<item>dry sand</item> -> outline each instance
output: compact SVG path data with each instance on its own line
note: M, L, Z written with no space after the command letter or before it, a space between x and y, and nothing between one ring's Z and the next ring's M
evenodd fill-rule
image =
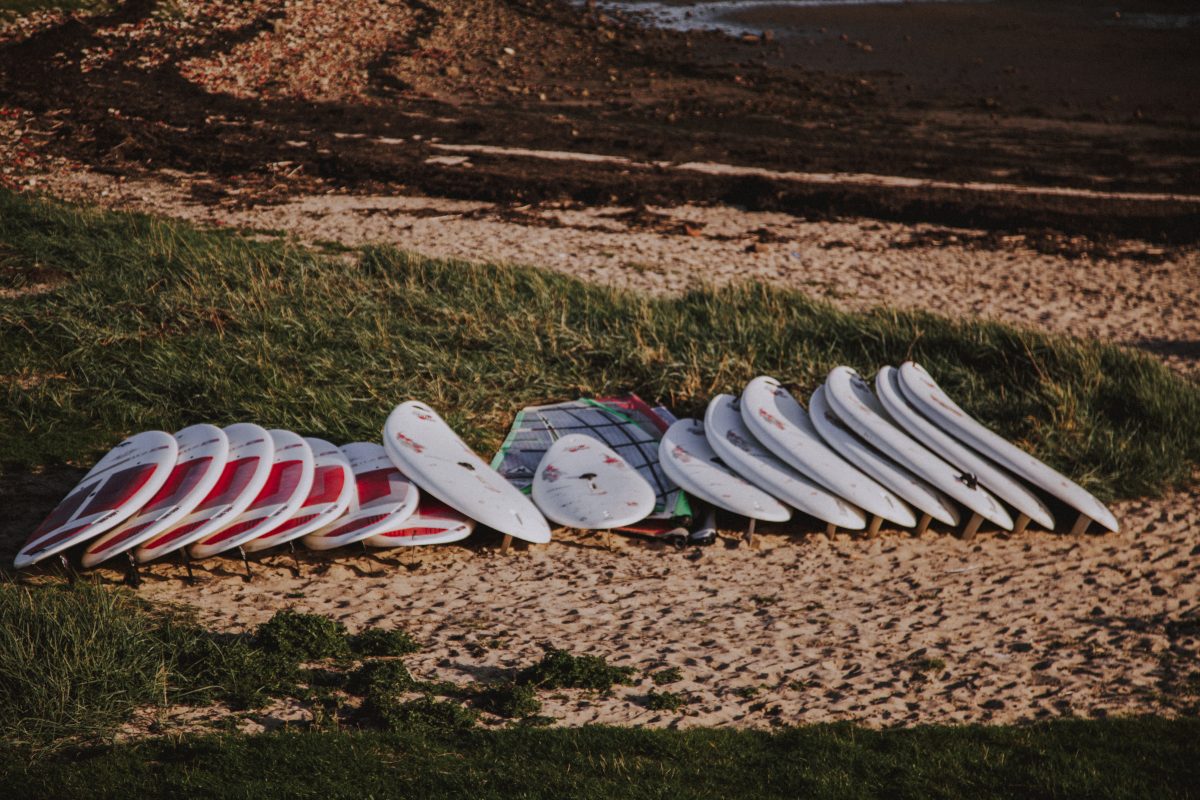
M1196 540L1200 493L1178 494L1158 503L1126 502L1116 508L1125 528L1121 534L1072 537L1037 531L1017 536L986 534L971 542L932 532L918 538L893 530L874 540L779 529L757 536L755 550L730 533L712 548L681 550L620 537L557 532L555 542L500 555L487 534L472 545L391 551L378 560L348 552L326 560L301 559L299 576L290 555L266 556L247 583L235 558L207 560L190 587L175 563L151 566L141 593L149 599L193 605L204 621L222 630L246 631L284 607L329 615L356 629L366 626L403 627L425 643L424 651L405 660L417 676L462 682L503 678L540 658L543 644L601 656L638 670L639 683L604 696L576 690L547 694L545 711L561 724L712 725L762 726L851 719L875 726L972 722L1019 722L1059 716L1178 712L1196 699L1180 688L1191 667L1197 636L1172 624L1195 619L1200 573ZM684 679L665 688L693 696L679 713L651 711L644 704L652 683L643 674L670 666L679 667ZM306 720L307 711L289 704L251 716L250 729ZM180 711L179 724L195 723L195 711ZM106 579L119 580L119 571L101 570Z

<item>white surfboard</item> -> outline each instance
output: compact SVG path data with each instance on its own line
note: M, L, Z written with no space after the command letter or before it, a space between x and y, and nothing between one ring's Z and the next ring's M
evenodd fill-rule
M746 386L741 397L740 408L744 421L751 432L764 446L785 462L814 481L867 512L904 527L914 526L917 520L912 511L901 498L831 449L817 431L804 408L773 378L761 375Z
M1119 531L1119 524L1112 512L1090 493L1048 465L991 431L971 417L949 398L924 369L912 362L905 362L899 369L900 386L906 397L919 410L941 428L992 460L1072 507L1112 532Z
M764 447L752 434L742 418L739 400L731 395L721 393L711 400L706 410L704 428L708 442L726 465L742 477L789 505L820 520L844 528L856 530L866 528L866 517L862 511L796 471Z
M178 447L177 459L165 483L144 506L126 521L89 544L82 556L82 567L91 568L116 555L129 551L173 525L194 509L210 492L220 477L229 453L228 438L221 429L209 424L197 424L181 430L174 434Z
M14 560L15 568L21 569L99 535L128 519L153 497L167 480L177 459L178 443L169 433L151 430L128 437L102 457L31 535Z
M1036 495L1006 472L970 449L929 421L905 397L900 385L898 371L890 366L880 368L875 380L876 395L890 417L915 438L954 466L975 477L981 485L1018 511L1047 530L1053 530L1055 522L1050 510Z
M354 476L354 491L346 514L336 519L325 527L309 534L302 539L306 547L315 550L327 550L362 541L377 534L391 530L405 522L416 510L421 496L415 484L397 469L383 447L373 442L359 442L346 445L341 448L349 463Z
M192 544L189 553L194 558L206 558L237 547L275 529L295 513L305 501L311 488L315 469L312 449L304 439L291 431L271 429L269 433L274 443L271 469L266 483L248 507L224 527Z
M137 563L145 563L184 547L221 528L247 508L264 486L270 473L274 446L271 436L264 428L252 423L237 423L223 429L229 444L228 459L217 482L203 500L189 513L173 525L147 540L134 551Z
M702 422L687 417L672 424L659 443L660 464L666 476L686 492L712 505L752 519L768 521L785 521L791 518L791 510L775 498L737 475L723 464L707 440Z
M958 506L949 498L859 438L829 407L823 385L815 390L809 401L810 416L816 428L829 445L877 480L933 519L952 527L957 526L961 520Z
M314 469L312 484L307 497L296 512L281 524L266 534L246 542L242 548L247 552L257 552L298 539L324 527L345 513L355 490L354 476L349 461L338 447L327 441L310 437L305 437L313 453Z
M869 443L964 506L1005 530L1013 530L1013 519L998 500L980 487L972 477L953 467L905 433L891 420L865 380L852 369L844 366L833 368L825 383L826 399L834 412L853 430Z
M416 511L407 519L388 530L363 540L364 545L377 548L393 548L403 546L415 546L452 543L467 538L475 530L476 522L429 495L423 494Z
M422 402L410 401L397 406L388 417L383 432L385 447L396 466L422 489L458 511L499 532L533 543L548 543L551 537L549 525L531 500L510 484L467 446L436 412Z
M556 440L543 456L535 472L531 493L534 502L547 519L563 526L584 530L607 529L629 525L641 520L653 512L656 498L653 488L620 456L600 440L581 434L569 434Z

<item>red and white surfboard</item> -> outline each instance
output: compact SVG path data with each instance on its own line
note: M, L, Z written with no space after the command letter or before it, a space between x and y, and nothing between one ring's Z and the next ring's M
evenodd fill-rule
M166 481L176 460L178 446L174 437L162 431L149 431L127 438L105 455L37 528L19 552L14 562L16 568L21 569L101 534L124 521L154 496Z
M315 550L331 549L363 540L404 522L415 512L420 496L417 487L394 466L383 447L377 443L360 442L342 446L342 451L349 461L355 478L355 490L347 514L327 526L304 537L303 542L309 548Z
M439 544L454 542L467 538L473 531L476 525L474 521L428 494L423 494L420 499L417 509L410 517L397 525L364 540L364 544L371 547L382 548Z
M307 497L312 485L314 473L314 463L312 449L303 438L290 431L274 429L268 431L275 443L271 469L267 481L253 501L241 514L222 528L191 545L189 551L192 558L206 558L237 547L273 530L284 522L298 510Z
M248 552L258 552L300 538L320 529L342 516L349 506L355 490L354 476L349 461L338 447L324 440L307 437L306 441L313 451L315 471L312 486L305 501L293 515L268 533L243 544L243 549Z
M91 568L114 556L132 549L172 526L195 508L210 492L220 477L228 457L229 447L228 438L221 429L209 424L197 424L174 433L178 448L177 460L166 481L154 496L142 508L126 521L89 544L82 557L82 566Z
M224 428L229 444L228 459L217 482L209 493L194 510L174 525L142 544L135 552L137 563L144 563L188 545L220 529L241 514L260 493L271 471L274 447L273 439L265 429L252 423L239 423Z

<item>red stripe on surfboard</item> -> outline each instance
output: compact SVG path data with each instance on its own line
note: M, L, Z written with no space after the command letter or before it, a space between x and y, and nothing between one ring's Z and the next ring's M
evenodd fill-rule
M221 475L216 484L205 499L195 511L204 511L218 506L227 505L237 499L251 481L261 459L257 457L250 457L237 459L226 464Z
M111 475L80 515L89 516L118 508L124 504L146 484L159 467L155 464L146 464L127 468Z
M81 531L91 527L90 522L68 528L38 543L37 549L29 552L28 555L35 555L42 552L56 544L68 539Z
M299 482L303 471L303 465L301 461L294 460L274 464L270 472L266 483L248 510L258 509L270 505L276 505L284 503L292 497Z
M317 513L315 514L308 514L291 518L275 529L268 534L269 537L273 538L308 523L321 515Z
M203 457L178 464L174 467L165 484L150 500L140 513L142 515L178 504L187 494L191 492L206 474L208 466L213 460L209 457Z
M355 477L360 506L364 506L377 499L393 494L393 483L404 479L402 475L396 468L389 467L361 474Z
M105 546L100 550L95 552L101 553L109 551L132 538L148 527L154 524L155 520L151 520L140 524L133 525L123 530L114 537L105 543Z
M331 503L336 501L340 495L345 484L345 478L344 469L339 466L326 466L317 468L314 474L313 486L307 498L302 507L307 507L321 503Z
M352 533L387 518L388 514L381 514L356 519L348 522L340 527L334 529L325 534L320 538L338 538L347 534Z
M25 546L32 544L40 537L55 530L68 522L86 499L91 490L95 487L97 482L93 481L67 496L47 517L28 539Z
M205 519L197 520L174 528L145 544L143 548L147 550L153 550L178 539L190 533L201 526L208 523L210 519Z
M429 536L447 533L462 524L456 523L442 527L418 527L402 528L391 531L376 534L376 536L395 539L402 538L416 538L422 536Z
M251 520L246 520L234 523L224 529L213 535L205 538L199 543L202 545L210 545L217 544L239 535L262 523L264 518L256 518Z

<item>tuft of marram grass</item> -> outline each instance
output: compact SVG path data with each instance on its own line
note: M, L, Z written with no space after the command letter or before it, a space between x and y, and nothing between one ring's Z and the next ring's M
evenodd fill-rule
M428 401L481 453L497 448L515 411L525 404L629 390L667 403L680 415L699 415L713 393L736 392L755 374L773 374L805 399L832 367L846 363L870 378L879 366L916 358L973 415L1105 498L1153 495L1189 481L1200 458L1200 389L1148 356L1119 347L1032 332L992 323L889 310L849 314L799 293L758 284L697 289L681 297L647 298L541 270L434 260L379 247L328 256L288 241L254 242L233 231L204 231L175 221L95 210L0 191L0 246L13 264L62 276L53 290L38 294L15 292L0 300L0 462L19 468L60 461L88 462L132 430L251 420L341 442L375 438L393 404L412 397Z

